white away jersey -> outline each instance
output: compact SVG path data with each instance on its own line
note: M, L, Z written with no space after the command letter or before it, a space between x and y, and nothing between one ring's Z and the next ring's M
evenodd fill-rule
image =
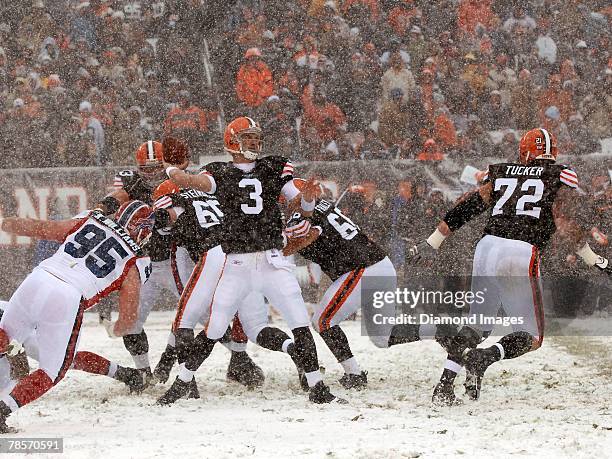
M83 298L89 307L111 292L120 288L130 268L136 263L142 283L146 282L151 272L151 265L149 257L144 257L140 246L133 240L125 229L99 212L94 211L76 222L74 229L69 233L63 243L54 255L40 263L39 267L70 284L82 292Z

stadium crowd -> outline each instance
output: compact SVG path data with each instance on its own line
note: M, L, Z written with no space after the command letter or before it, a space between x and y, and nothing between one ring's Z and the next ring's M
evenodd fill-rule
M265 130L268 150L304 160L332 160L413 158L437 162L447 157L507 156L515 152L518 132L541 124L557 135L562 152L579 155L599 150L599 139L612 136L609 114L612 104L609 20L612 9L606 1L546 0L527 2L452 0L433 2L406 0L336 0L205 2L200 1L34 0L23 2L4 1L0 19L0 92L2 96L1 124L3 145L2 168L72 165L129 165L133 150L143 139L171 134L188 139L193 151L219 153L219 113L228 117L246 113L258 119ZM205 48L214 67L204 65Z

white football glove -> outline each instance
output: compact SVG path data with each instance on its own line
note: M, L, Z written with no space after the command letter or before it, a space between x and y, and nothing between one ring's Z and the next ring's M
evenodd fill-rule
M21 343L20 343L14 339L12 339L9 344L7 348L6 354L11 357L14 357L20 353L24 351L24 349Z
M605 258L600 256L598 260L595 264L594 266L605 273L611 276L612 272L612 267L610 264L609 260Z

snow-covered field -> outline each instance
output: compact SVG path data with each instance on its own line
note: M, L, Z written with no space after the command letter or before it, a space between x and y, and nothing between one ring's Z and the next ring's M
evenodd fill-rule
M295 372L289 357L249 345L250 354L267 374L263 388L252 391L224 380L229 353L220 345L197 375L201 400L182 400L168 408L153 405L166 388L158 385L140 396L130 396L122 384L104 377L73 371L49 394L10 417L9 424L19 428L21 437L64 437L64 457L128 457L141 458L164 457L196 458L277 457L378 458L427 457L504 457L508 456L551 457L604 457L612 452L612 338L547 338L542 349L521 358L495 365L487 373L481 400L452 408L433 408L429 400L445 355L435 342L418 342L387 350L375 348L360 332L357 321L344 324L354 351L363 368L369 372L369 389L362 392L345 392L337 382L342 370L317 336L321 364L327 369L325 377L334 392L347 398L350 405L314 406L299 389ZM132 363L120 340L111 341L97 322L97 315L87 314L79 349L94 351L128 366ZM172 312L153 312L147 325L153 365L164 348Z

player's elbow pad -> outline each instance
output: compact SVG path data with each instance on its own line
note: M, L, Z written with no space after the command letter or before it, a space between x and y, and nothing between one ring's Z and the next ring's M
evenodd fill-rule
M482 198L479 192L475 192L459 203L452 209L448 211L443 220L448 226L451 231L454 231L460 228L466 223L486 210L488 206Z
M155 220L154 227L156 229L161 229L166 227L169 226L170 220L170 216L169 212L165 209L159 209L154 212L154 222Z
M120 205L119 201L115 198L111 196L106 196L100 203L104 206L106 215L113 214L119 209Z

